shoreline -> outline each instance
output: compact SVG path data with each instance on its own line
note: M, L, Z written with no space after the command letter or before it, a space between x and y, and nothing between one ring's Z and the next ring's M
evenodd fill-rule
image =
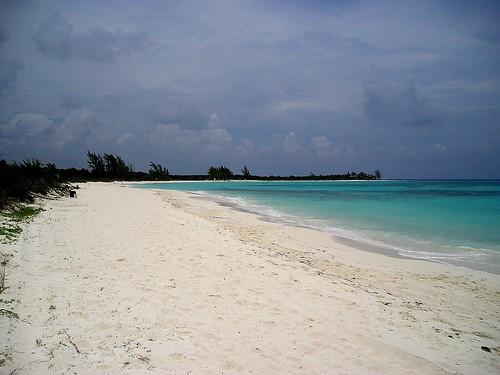
M454 272L458 274L468 274L487 275L494 278L498 277L500 282L500 274L480 269L471 268L444 262L440 262L429 259L423 259L404 256L397 254L394 249L380 247L380 250L373 250L379 246L333 234L318 228L272 218L266 216L260 213L245 209L223 199L213 196L184 191L157 189L147 189L153 191L164 198L169 198L174 197L184 202L195 201L201 200L215 205L223 209L228 209L239 215L243 215L243 220L248 219L254 223L268 224L281 229L286 228L303 232L315 233L329 240L334 247L338 246L346 250L350 250L359 255L364 254L369 258L373 257L377 258L379 263L383 263L385 258L388 262L391 258L396 262L406 263L410 264L414 262L420 263L419 269L425 269L426 265L432 267L437 267L436 271L449 273Z
M8 288L2 299L14 298L13 307L20 319L0 318L0 336L7 338L3 350L5 357L0 370L19 374L75 372L79 374L199 373L385 373L425 373L434 374L457 373L494 374L500 364L500 276L437 263L389 257L352 248L319 231L260 220L257 215L242 212L180 192L134 189L111 183L88 183L81 185L77 199L64 199L44 202L45 210L28 225L16 244L2 245L2 252L13 253L12 262L7 269Z
M203 199L214 202L222 206L230 208L237 211L255 215L262 221L280 223L300 228L309 229L329 234L338 242L343 243L348 246L360 251L374 253L393 258L429 262L478 271L484 272L495 275L500 275L500 269L499 265L480 264L457 260L450 257L446 258L446 261L441 261L436 259L405 255L399 253L409 250L393 248L389 245L379 244L375 244L359 239L350 238L327 231L318 226L307 225L285 220L280 217L267 216L263 213L242 207L228 199L228 197L214 195L206 192L200 193L189 191L170 190L153 188L147 188L156 192L169 191L180 192L192 195L194 198ZM482 250L493 255L497 255L493 250ZM441 255L446 257L446 252Z

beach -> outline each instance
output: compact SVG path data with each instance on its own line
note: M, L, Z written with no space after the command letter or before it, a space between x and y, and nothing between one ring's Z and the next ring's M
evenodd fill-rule
M324 232L266 221L251 213L241 212L185 192L136 189L117 183L87 183L80 186L77 199L43 200L44 211L25 227L18 241L12 244L1 244L2 253L12 254L6 270L6 289L0 296L19 317L0 316L3 358L0 373L31 374L188 374L254 373L417 374L494 374L500 372L500 275L426 261L390 257L356 248Z

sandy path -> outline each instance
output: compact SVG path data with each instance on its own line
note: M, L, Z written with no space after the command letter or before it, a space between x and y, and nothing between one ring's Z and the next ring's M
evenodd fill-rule
M8 359L0 369L0 373L33 374L204 373L475 373L498 373L500 368L500 278L494 275L426 262L395 259L352 249L319 232L260 221L253 215L238 212L176 192L160 193L105 184L84 184L78 198L46 202L46 210L28 226L15 245L2 245L2 251L15 254L7 271L9 288L1 297L20 300L14 307L20 319L0 317L2 346ZM483 351L480 346L490 346L492 353Z

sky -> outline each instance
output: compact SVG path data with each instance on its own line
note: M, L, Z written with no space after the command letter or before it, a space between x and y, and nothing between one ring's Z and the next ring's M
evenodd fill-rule
M254 175L322 174L380 170L385 178L500 178L500 1L414 1L310 0L130 1L60 1L0 0L0 158L8 161L35 158L64 167L86 167L86 150L118 154L137 170L147 170L151 160L168 167L171 173L205 173L210 165L225 165L237 173L245 164Z

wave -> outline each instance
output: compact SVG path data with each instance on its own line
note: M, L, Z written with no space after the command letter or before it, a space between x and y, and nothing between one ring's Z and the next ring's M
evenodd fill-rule
M495 251L467 246L444 246L431 241L422 241L417 242L402 235L395 239L396 235L391 233L371 232L334 225L327 220L306 216L300 216L284 212L248 198L239 195L235 196L212 192L202 191L190 191L194 194L206 197L219 203L236 209L260 215L264 220L317 230L329 233L336 237L354 242L354 247L357 242L364 249L372 249L376 252L382 251L386 254L407 258L432 261L440 263L457 265L475 269L486 270L490 272L500 274L500 254Z

